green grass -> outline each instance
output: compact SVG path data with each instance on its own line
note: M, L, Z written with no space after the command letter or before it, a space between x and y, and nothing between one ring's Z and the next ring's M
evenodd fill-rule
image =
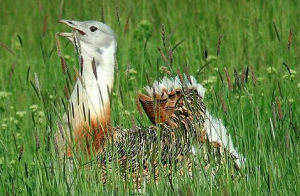
M272 1L208 1L168 1L162 2L158 0L146 1L70 1L16 1L0 0L1 29L0 34L0 167L0 195L25 194L41 195L50 194L68 194L68 187L62 166L57 164L53 141L53 136L56 130L56 120L63 112L61 101L66 77L62 72L59 58L56 53L54 34L68 29L57 22L60 16L68 19L89 20L93 19L103 21L114 29L118 39L118 69L113 92L112 117L114 125L130 127L132 115L145 125L151 124L145 116L139 116L135 104L135 93L147 84L147 76L152 81L163 76L162 66L168 66L161 57L158 46L168 58L168 49L184 39L174 52L172 70L187 68L192 75L198 74L197 79L207 87L205 102L212 113L221 118L231 134L235 145L247 159L246 167L237 179L231 179L231 166L221 168L214 179L210 173L196 167L193 177L176 177L172 180L173 190L169 178L162 178L158 184L149 183L145 191L151 195L181 194L207 195L234 194L264 195L268 194L283 195L299 195L300 187L299 175L300 167L300 78L300 20L299 1L276 0ZM134 194L130 181L125 186L117 176L112 175L112 182L103 186L97 175L98 170L82 168L73 172L72 191L79 194ZM72 73L77 66L77 61L73 47L62 39L64 55ZM249 66L249 80L239 88L234 76L234 69L239 75ZM229 89L224 68L227 67L234 89ZM163 46L161 31L164 23L168 46ZM37 96L34 87L38 82L41 95ZM293 34L288 48L290 30ZM205 60L205 50L209 56ZM291 69L290 75L285 65Z

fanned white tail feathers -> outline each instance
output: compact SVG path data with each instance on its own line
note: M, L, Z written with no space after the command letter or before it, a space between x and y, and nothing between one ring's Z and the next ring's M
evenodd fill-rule
M239 168L241 168L245 162L245 158L235 149L230 135L220 119L213 117L207 110L206 113L206 117L207 117L204 123L204 125L207 135L209 141L212 142L217 142L222 144L223 148L227 149L229 153L233 156L234 160L238 167Z
M160 94L164 93L162 92L170 93L174 90L182 90L183 87L197 89L198 94L203 98L204 98L205 93L205 89L201 84L197 83L196 79L192 76L187 77L184 73L183 78L183 82L181 82L180 78L177 76L174 78L165 77L160 81L155 80L153 83L153 86L151 87L148 86L144 87L145 90L149 96L153 96L153 93Z

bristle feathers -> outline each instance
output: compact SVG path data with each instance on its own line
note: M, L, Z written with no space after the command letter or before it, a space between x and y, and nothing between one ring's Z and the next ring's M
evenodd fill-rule
M147 86L145 87L144 88L148 96L153 97L157 97L157 94L160 98L164 93L169 94L171 94L175 89L175 91L182 90L185 88L191 90L193 89L197 91L198 95L204 98L205 92L205 88L199 83L197 83L197 80L192 76L187 77L186 73L183 76L183 80L182 82L179 76L177 76L174 78L170 78L165 76L162 80L158 81L156 79L153 83L152 87Z

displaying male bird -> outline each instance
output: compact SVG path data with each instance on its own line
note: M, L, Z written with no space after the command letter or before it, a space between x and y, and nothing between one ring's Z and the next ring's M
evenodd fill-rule
M147 160L157 166L157 160L166 165L174 161L179 163L184 159L189 159L189 154L197 152L197 143L202 144L208 141L213 147L227 151L233 159L237 167L241 166L244 159L235 149L230 136L220 120L211 116L203 102L205 91L202 85L198 83L194 77L185 74L176 76L175 78L167 77L160 81L155 81L152 87L145 87L146 94L138 94L139 100L153 125L148 127L135 127L131 129L112 128L110 124L110 95L113 85L114 78L115 56L117 45L115 34L109 26L97 21L86 21L82 22L71 20L59 20L73 29L71 33L59 33L62 37L67 37L74 45L77 50L79 61L79 74L69 101L69 112L64 116L71 126L71 134L67 131L61 130L57 132L56 139L60 151L63 155L67 146L67 154L70 158L79 149L89 153L93 152L98 154L98 164L105 169L107 162L111 162L116 158L119 163L133 171L143 168L146 176L148 172ZM75 148L70 141L70 137L74 137ZM114 151L109 148L109 143L113 145Z

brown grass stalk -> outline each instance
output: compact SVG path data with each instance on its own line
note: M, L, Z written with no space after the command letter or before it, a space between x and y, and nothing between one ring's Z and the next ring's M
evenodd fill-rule
M288 39L287 49L288 48L289 50L292 43L293 33L293 29L290 29Z
M257 84L257 80L255 75L254 70L252 66L250 66L250 72L252 80L253 85L256 86Z
M224 70L226 77L228 85L228 87L231 91L233 88L233 87L231 79L228 71L226 67L225 66Z

